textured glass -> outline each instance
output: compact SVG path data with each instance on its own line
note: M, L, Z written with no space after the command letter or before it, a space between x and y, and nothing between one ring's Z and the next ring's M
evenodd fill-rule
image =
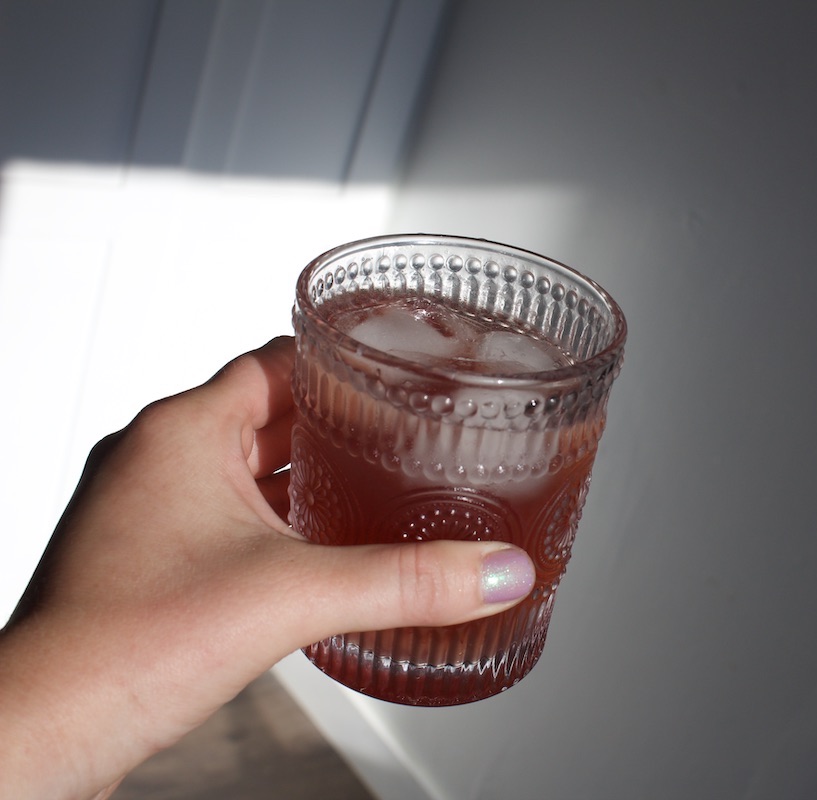
M297 417L293 433L290 521L294 528L318 543L336 545L440 539L506 540L526 549L536 563L537 584L526 601L494 617L451 627L344 633L313 645L304 652L325 673L360 692L395 702L417 705L446 705L470 702L495 694L518 682L538 660L544 645L556 591L570 557L605 416L608 393L621 364L627 327L618 305L597 284L565 266L526 251L484 241L442 236L393 236L348 244L322 255L308 266L299 279L294 316L298 352L293 381ZM395 298L412 295L435 299L479 317L492 317L553 342L576 363L539 373L481 374L448 366L427 366L363 345L338 330L333 321L333 308L366 292Z

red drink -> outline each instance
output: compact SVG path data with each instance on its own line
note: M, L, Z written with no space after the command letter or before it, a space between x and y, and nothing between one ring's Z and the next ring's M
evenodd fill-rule
M509 304L488 303L495 262L470 257L474 300L460 281L439 282L439 291L429 291L429 278L455 276L466 262L465 254L442 258L438 239L426 242L413 238L376 251L380 259L360 257L360 249L319 258L301 277L295 318L298 343L294 388L298 415L293 434L291 493L293 527L318 543L338 545L432 539L498 539L524 547L536 562L537 582L532 594L516 607L490 618L449 627L346 633L310 646L306 654L326 673L352 688L387 700L418 705L444 705L468 702L495 694L519 681L537 661L543 648L555 592L567 565L604 420L607 392L619 362L620 350L593 376L584 367L588 353L602 344L589 301L571 289L581 332L562 315L560 337L548 337L558 303L566 298L568 271L544 293L532 266L520 270L520 257L539 258L513 250L515 275L506 265L504 284L520 283ZM485 243L455 240L466 252L488 247ZM381 285L369 279L377 266ZM404 275L414 254L412 273Z

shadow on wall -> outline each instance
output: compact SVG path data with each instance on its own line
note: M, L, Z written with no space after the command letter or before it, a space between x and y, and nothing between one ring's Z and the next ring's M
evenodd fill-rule
M13 0L0 4L0 95L5 99L0 108L0 163L15 159L114 164L125 163L145 81L144 76L160 6L159 0L127 0L112 5L101 0L84 0L69 4L50 2L27 3Z
M448 0L348 0L342 4L325 0L244 1L126 0L112 4L101 0L81 0L67 5L51 0L31 4L14 0L0 4L0 131L0 164L13 159L168 167L225 175L341 181L348 179L382 181L392 178L428 66L448 11ZM411 42L412 59L405 59L405 42Z

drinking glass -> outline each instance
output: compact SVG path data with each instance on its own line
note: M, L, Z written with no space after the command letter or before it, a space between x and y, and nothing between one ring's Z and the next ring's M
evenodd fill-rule
M367 695L409 705L436 706L473 702L507 689L529 673L543 650L556 592L568 563L605 420L609 390L620 369L626 335L625 317L612 297L592 280L551 259L507 245L454 236L395 235L349 243L317 257L298 278L293 316L297 346L293 383L296 412L292 441L290 524L307 538L330 546L440 539L501 540L524 548L535 562L537 580L529 596L515 607L488 618L453 626L346 632L304 648L309 659L329 676ZM402 303L407 299L454 309L466 319L551 343L565 358L553 368L534 370L508 362L507 368L481 369L480 361L416 359L362 343L338 327L339 311L372 301Z

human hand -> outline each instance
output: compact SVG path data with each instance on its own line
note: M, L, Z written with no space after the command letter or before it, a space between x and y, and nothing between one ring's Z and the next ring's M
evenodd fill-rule
M101 797L138 763L181 738L277 661L299 647L342 631L456 623L502 611L524 597L533 584L533 567L526 555L502 543L438 542L339 548L309 544L285 524L287 477L292 406L289 383L293 354L292 339L280 338L232 362L203 386L149 406L124 430L105 439L92 451L77 489L12 620L0 636L0 727L5 731L0 761L0 797L61 798Z

